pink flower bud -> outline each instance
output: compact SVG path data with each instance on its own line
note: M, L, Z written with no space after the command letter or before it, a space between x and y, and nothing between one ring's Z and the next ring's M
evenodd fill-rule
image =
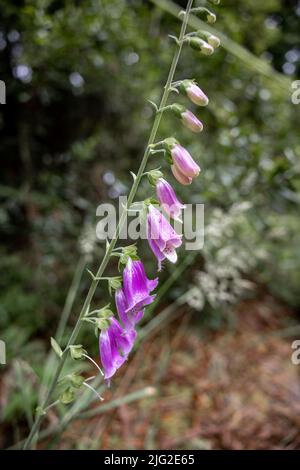
M197 134L203 130L203 125L199 119L191 112L191 111L187 110L181 114L182 121L185 126L186 127Z
M182 82L182 87L181 87L191 101L195 104L199 106L205 106L209 103L209 99L208 98L202 90L194 82L190 80L187 80Z
M192 178L196 176L200 173L200 168L186 149L179 144L175 144L171 149L171 155L173 162L174 166L180 171L180 173L187 177L191 177Z

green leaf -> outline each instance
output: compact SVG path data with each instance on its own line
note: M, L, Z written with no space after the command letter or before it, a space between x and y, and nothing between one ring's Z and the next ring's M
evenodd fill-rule
M63 352L61 348L57 342L52 336L51 339L51 346L56 354L57 354L59 358L61 358L63 354Z

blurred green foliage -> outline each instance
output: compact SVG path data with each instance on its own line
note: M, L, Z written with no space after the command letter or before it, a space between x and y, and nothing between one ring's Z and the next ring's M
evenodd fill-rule
M132 181L128 170L136 171L153 119L153 111L147 100L158 101L175 45L166 35L178 33L179 20L148 0L19 0L11 3L1 0L0 54L1 76L7 87L7 104L0 109L1 150L0 214L2 246L1 250L0 337L7 341L9 358L23 357L40 373L41 358L56 327L80 251L78 240L86 224L94 223L97 204L127 193ZM233 51L220 49L210 58L201 57L187 48L182 55L176 78L195 78L210 98L210 107L197 111L206 128L200 137L191 135L170 115L166 115L160 130L161 138L173 134L190 149L202 168L201 176L190 188L175 187L185 202L205 203L206 224L209 228L216 207L228 214L235 203L250 202L250 207L235 233L222 238L222 247L229 246L238 259L240 244L246 249L251 262L242 274L264 284L279 297L294 306L300 306L300 230L299 207L300 180L299 107L291 103L291 90L281 88L271 76L259 75L257 70L236 57ZM293 80L299 73L299 36L298 27L300 7L297 1L269 0L263 2L227 0L217 8L218 20L214 26L221 32ZM213 252L209 245L193 261L193 269L177 280L176 289L169 292L170 298L181 294L193 280L193 272L204 270ZM155 270L154 260L149 250L142 250L150 272ZM138 196L149 196L149 187L145 181ZM161 163L167 178L175 184L166 163ZM97 246L94 262L98 265L103 247ZM108 296L99 290L96 298L102 303ZM72 318L76 316L81 299L78 294ZM167 267L160 278L167 279L172 268ZM86 274L81 289L85 289L90 279ZM88 340L96 352L96 345L92 334ZM178 101L187 104L186 98L179 97ZM113 264L112 273L118 268Z

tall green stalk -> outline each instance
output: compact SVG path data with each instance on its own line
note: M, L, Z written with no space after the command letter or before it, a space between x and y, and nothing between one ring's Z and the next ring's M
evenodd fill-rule
M173 81L177 65L181 51L184 37L193 0L188 0L183 22L182 23L178 44L171 64L168 76L160 103L155 118L147 145L138 171L129 194L126 207L122 214L114 235L110 243L107 248L106 252L95 276L92 281L88 292L74 328L70 336L66 347L63 353L54 375L43 403L41 407L44 411L49 405L54 391L66 360L69 347L75 342L82 325L82 319L88 312L89 307L92 301L100 279L106 268L116 244L126 219L127 212L134 200L138 188L147 164L150 153L150 146L155 143L156 137L162 117L164 109L167 103L169 97L171 85ZM40 412L36 417L33 425L24 446L24 450L29 449L42 421L43 416Z

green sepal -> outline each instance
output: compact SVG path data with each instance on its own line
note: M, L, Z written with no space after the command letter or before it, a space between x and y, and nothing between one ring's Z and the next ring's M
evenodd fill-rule
M176 103L171 106L172 113L173 112L177 118L181 119L182 115L186 110L187 109L183 106L179 104Z
M75 388L80 388L82 385L85 379L85 378L80 375L76 374L77 373L72 373L70 377L70 381L72 386Z
M147 199L146 198L145 203L147 207L150 205L158 206L160 205L159 201L155 198L153 197L151 197Z
M46 411L40 406L38 406L35 411L37 416L44 416L46 415Z
M61 403L66 405L74 401L75 397L75 393L73 388L72 387L68 387L60 396L59 399Z
M122 265L126 265L129 258L130 258L135 261L140 259L137 253L137 248L135 244L133 244L128 246L122 247L122 251L121 255L119 259L118 267L120 271Z
M111 316L108 318L100 318L96 319L95 324L95 325L96 330L94 331L101 330L99 331L105 330L109 327L111 322L110 321Z
M150 170L147 175L149 181L152 186L156 186L158 180L163 177L163 173L159 170L155 169L154 170Z
M122 279L120 276L116 276L108 279L108 287L110 295L112 295L112 291L115 290L116 290L122 286Z
M200 38L196 37L192 37L188 39L188 42L191 48L192 48L199 51L200 49L201 51L204 41Z
M112 310L110 308L110 304L107 304L99 310L97 312L97 317L100 318L107 319L114 315L113 314Z
M174 145L178 144L178 141L173 137L168 137L170 138L166 138L163 142L163 145L166 151L169 152L174 146Z
M77 360L78 360L82 359L87 352L83 347L83 346L79 344L80 345L71 345L69 346L70 352L72 359Z

